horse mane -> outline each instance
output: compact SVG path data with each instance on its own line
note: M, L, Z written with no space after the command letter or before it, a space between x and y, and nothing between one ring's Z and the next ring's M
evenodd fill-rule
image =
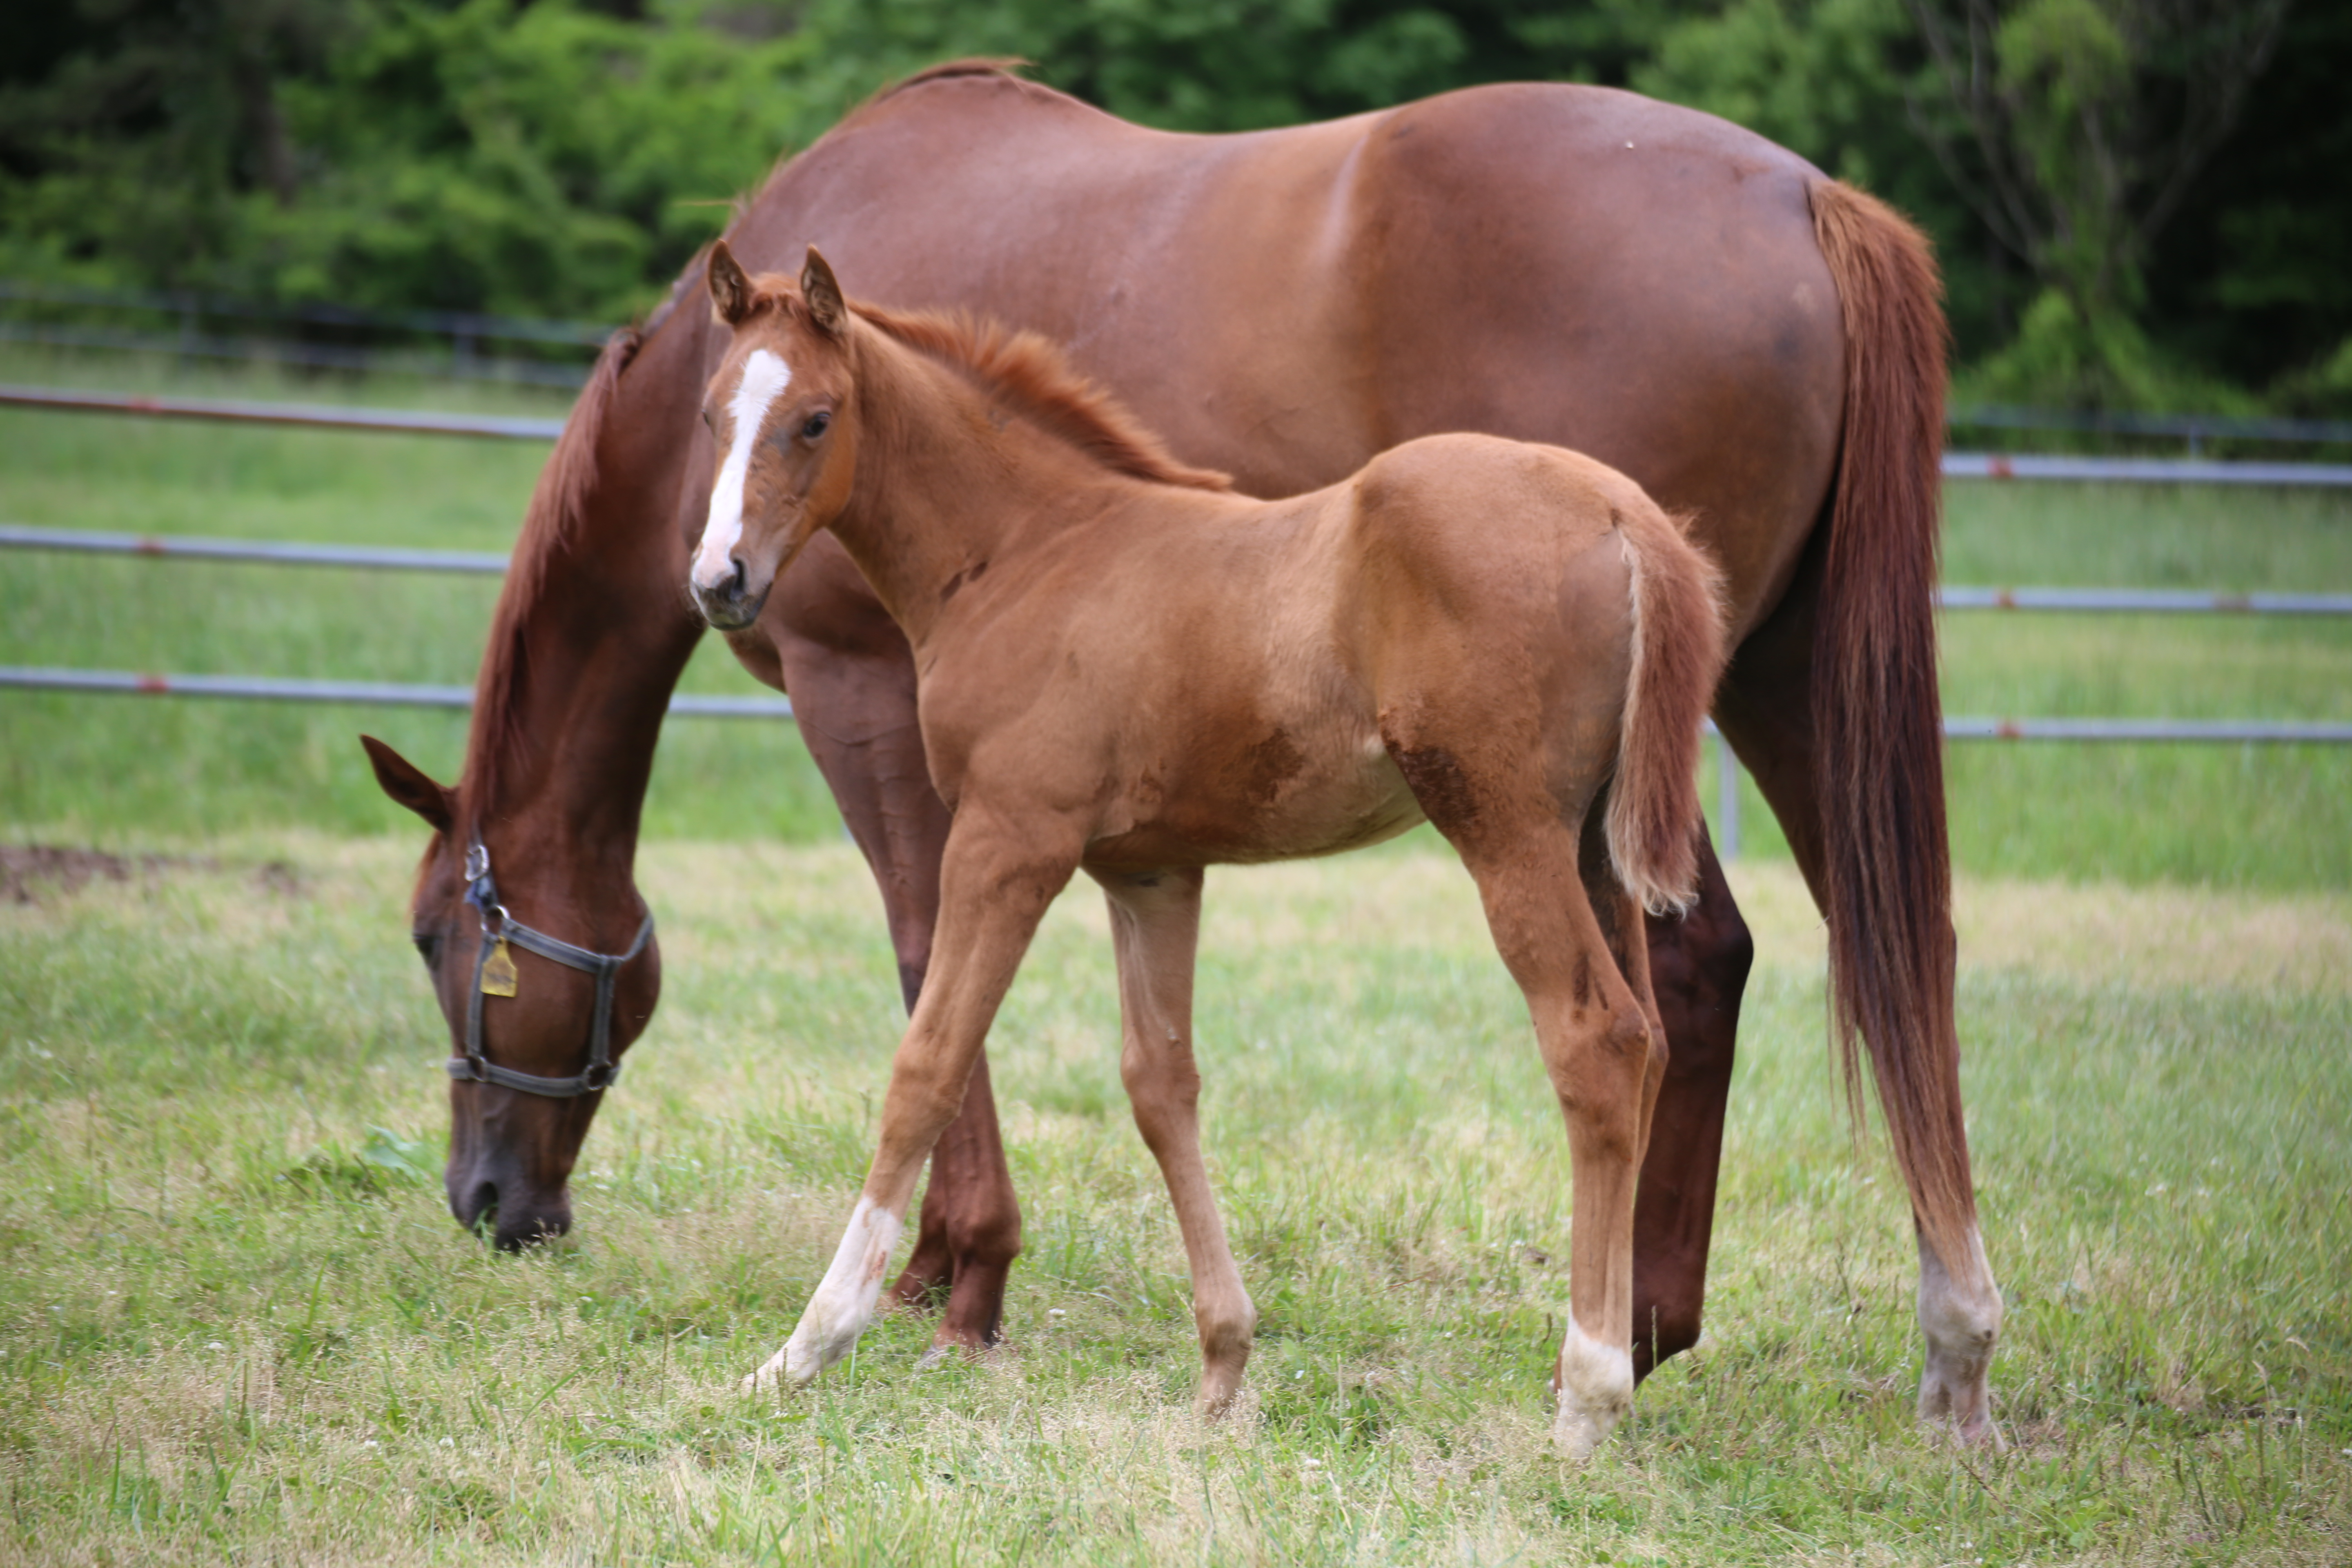
M597 450L620 376L636 353L645 335L641 330L624 328L608 339L547 463L539 476L497 605L478 679L461 791L468 816L495 797L498 763L522 742L519 697L528 675L525 629L543 596L550 561L572 548L579 521L598 479Z
M967 312L899 311L858 301L851 306L856 314L897 342L962 369L1057 437L1112 470L1143 480L1209 490L1230 490L1228 475L1183 464L1113 392L1077 371L1059 345L1034 331L1012 330L994 319L975 317Z
M992 79L1011 84L1039 97L1058 99L1066 96L1020 74L1034 63L1023 57L969 57L937 63L880 88L856 107L844 121L912 89L935 81L962 79Z
M1059 346L1040 334L963 311L898 310L864 301L850 301L852 313L895 342L960 369L1051 433L1111 470L1145 481L1210 490L1231 490L1229 475L1184 465L1169 451L1164 442L1108 389L1080 373ZM796 283L776 273L752 277L751 312L776 311L804 318L807 310Z

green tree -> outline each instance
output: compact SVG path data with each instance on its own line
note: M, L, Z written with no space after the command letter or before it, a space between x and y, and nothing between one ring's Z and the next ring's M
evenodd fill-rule
M2029 310L2016 342L1984 372L1987 391L2022 391L2087 403L2162 403L2180 395L2182 378L2156 353L2137 318L2145 300L2144 267L2152 247L2237 121L2249 89L2272 58L2290 0L1908 0L1931 66L1914 81L1914 121L1953 184L1992 234L2028 265L2044 291Z

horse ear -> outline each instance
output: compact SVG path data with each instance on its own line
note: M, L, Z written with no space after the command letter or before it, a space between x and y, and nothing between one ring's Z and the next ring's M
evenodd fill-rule
M830 335L838 336L842 331L847 311L840 288L829 265L815 247L810 246L800 282L803 295L816 325Z
M715 241L707 266L709 286L717 319L730 327L739 325L750 314L752 294L751 280L737 261L724 238Z
M359 738L367 752L380 786L390 799L414 812L437 831L448 832L456 816L456 793L438 784L385 743L372 736L363 734Z

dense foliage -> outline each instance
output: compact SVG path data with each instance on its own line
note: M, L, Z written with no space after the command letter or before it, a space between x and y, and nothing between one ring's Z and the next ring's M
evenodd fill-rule
M1043 79L1130 118L1175 128L1233 130L1353 111L1485 79L1548 79L1620 85L1723 113L1895 200L1937 233L1951 281L1954 321L1977 393L2007 398L2118 405L2352 410L2352 109L2336 83L2352 58L2352 10L2271 0L1474 0L1440 7L1400 0L79 0L0 15L0 275L106 285L178 288L274 299L613 319L643 308L780 152L805 143L876 86L950 54L1023 55Z

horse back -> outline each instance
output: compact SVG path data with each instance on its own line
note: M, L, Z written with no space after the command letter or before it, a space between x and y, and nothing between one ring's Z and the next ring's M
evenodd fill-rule
M748 245L784 258L816 242L857 294L893 305L963 307L1045 332L1127 399L1185 460L1224 469L1250 494L1288 496L1343 479L1385 448L1437 431L1480 431L1583 450L1626 472L1672 510L1696 512L1701 539L1728 569L1735 626L1752 626L1777 602L1828 493L1842 415L1843 326L1805 200L1818 172L1770 143L1712 117L1607 89L1539 84L1477 88L1346 121L1234 136L1180 136L1133 126L1044 89L999 76L957 76L920 82L862 110L782 172L742 226Z

